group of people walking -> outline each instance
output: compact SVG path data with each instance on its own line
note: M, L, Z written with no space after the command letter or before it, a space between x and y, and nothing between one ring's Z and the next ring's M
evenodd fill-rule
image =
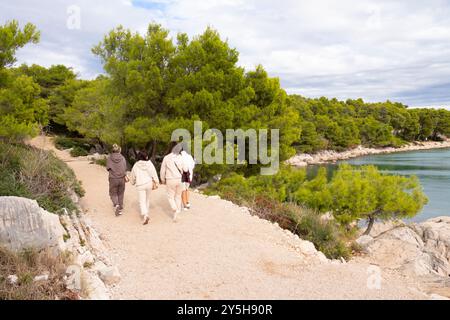
M178 216L182 210L188 210L192 207L189 201L189 189L193 176L195 162L192 156L184 149L182 144L178 144L173 142L170 147L170 151L164 158L161 165L160 174L160 179L154 165L150 159L147 152L143 151L138 152L137 157L137 161L134 165L130 174L127 174L127 168L126 161L121 153L121 149L117 144L113 145L113 151L107 159L107 169L109 173L109 194L113 204L116 216L122 215L124 207L124 195L126 182L129 182L136 187L138 194L140 211L144 226L148 224L150 219L149 215L150 199L151 192L159 187L160 183L166 185L166 190L168 201L173 212L173 218L176 223Z

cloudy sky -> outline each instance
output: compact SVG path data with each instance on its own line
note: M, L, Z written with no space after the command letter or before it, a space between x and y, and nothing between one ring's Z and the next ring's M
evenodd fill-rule
M101 40L105 33L120 24L134 30L144 32L149 22L156 21L172 31L173 35L179 32L186 32L191 36L199 34L208 26L212 26L240 52L240 65L250 70L260 63L269 71L270 75L279 77L284 88L290 93L297 93L311 97L325 96L343 99L361 97L368 101L383 101L387 99L403 102L410 106L450 106L450 0L340 0L166 0L43 0L37 1L11 0L0 0L0 24L16 18L22 24L32 21L42 32L41 42L37 45L30 45L18 52L19 63L35 63L47 66L54 64L64 64L73 67L82 78L93 78L103 71L99 61L89 50ZM78 11L81 20L76 19Z

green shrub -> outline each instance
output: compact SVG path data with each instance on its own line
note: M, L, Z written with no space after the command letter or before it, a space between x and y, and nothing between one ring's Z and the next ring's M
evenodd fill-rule
M78 146L77 146L72 149L71 148L70 155L73 157L87 156L89 153L89 152L82 148Z
M55 213L60 213L64 207L71 211L76 211L77 209L71 198L71 193L74 192L80 197L84 195L84 191L80 183L76 178L72 170L62 161L57 158L51 153L20 144L15 145L11 144L0 143L0 196L16 196L34 199L38 202L40 206L49 211Z
M57 136L54 140L55 145L57 149L62 150L72 149L70 154L75 157L88 155L90 151L94 146L93 142L91 140L82 138L72 138L61 136Z
M94 163L101 166L106 167L107 163L107 159L105 158L101 158L103 159L98 159L94 160Z
M62 150L70 149L80 145L79 141L78 143L76 139L77 138L70 138L62 136L57 136L56 138L55 136L54 142L57 149Z

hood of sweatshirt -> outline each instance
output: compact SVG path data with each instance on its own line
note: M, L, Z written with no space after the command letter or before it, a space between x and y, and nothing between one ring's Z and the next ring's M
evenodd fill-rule
M139 169L143 170L147 170L148 166L147 162L145 161L140 160L140 161L137 162L136 165Z
M116 163L120 163L118 162L122 161L122 155L119 153L112 153L110 156L112 162Z

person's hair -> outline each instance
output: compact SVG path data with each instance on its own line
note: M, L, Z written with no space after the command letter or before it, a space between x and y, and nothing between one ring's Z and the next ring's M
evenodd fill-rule
M121 147L117 144L113 144L112 149L113 152L116 153L121 153Z
M142 161L147 161L148 159L148 153L145 151L139 151L137 154L137 160Z
M168 146L168 147L167 151L165 155L170 155L168 154L172 153L173 148L176 146L177 146L178 142L174 141L171 141Z
M184 152L190 153L188 152L189 150L187 142L184 142L184 140L181 144L182 148L181 151L186 151Z

